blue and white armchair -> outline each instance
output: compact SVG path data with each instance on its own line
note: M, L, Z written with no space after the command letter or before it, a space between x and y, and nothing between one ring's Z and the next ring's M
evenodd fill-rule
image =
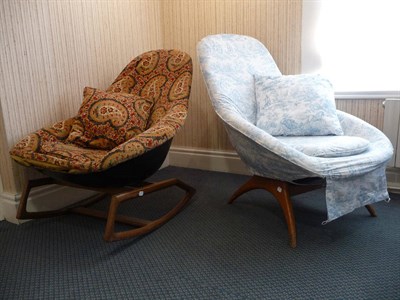
M278 200L283 210L288 228L290 245L296 248L296 226L290 197L316 188L326 187L327 220L322 223L329 222L362 206L366 206L371 215L376 216L370 204L389 199L385 171L386 164L393 154L392 145L383 133L369 124L349 114L336 110L333 91L329 81L317 75L282 75L269 52L262 43L252 37L227 34L206 36L198 44L197 48L200 65L212 104L217 114L224 124L232 144L240 157L254 176L234 193L230 200L230 204L242 194L253 189L264 189L272 193Z

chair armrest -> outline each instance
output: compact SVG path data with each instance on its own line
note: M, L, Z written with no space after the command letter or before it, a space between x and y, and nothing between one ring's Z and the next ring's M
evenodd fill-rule
M71 130L71 128L73 124L76 119L76 117L72 117L74 118L70 118L60 121L59 121L50 126L44 127L40 130L44 131L50 135L54 136L56 139L61 140L65 140L68 136Z
M360 174L371 171L384 162L391 158L393 150L389 140L378 129L355 117L339 111L339 118L344 126L345 133L367 138L371 143L371 148L364 153L357 155L357 160L352 156L332 158L322 158L309 156L289 146L284 144L277 139L245 119L231 106L225 105L229 102L219 98L216 102L221 104L216 109L217 113L227 125L228 132L232 143L239 155L254 174L261 175L268 175L278 179L286 180L290 180L302 178L313 175L323 177L347 176L356 173ZM362 134L356 134L359 129Z

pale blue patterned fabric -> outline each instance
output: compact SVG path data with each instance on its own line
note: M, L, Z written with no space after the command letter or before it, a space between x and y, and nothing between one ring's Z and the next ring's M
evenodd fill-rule
M329 158L309 156L282 142L275 137L255 126L256 108L253 75L262 75L274 77L281 75L279 71L267 49L258 41L253 38L244 36L219 34L205 37L199 43L197 49L201 68L212 103L218 116L222 119L231 141L240 157L254 175L277 179L290 182L299 179L318 176L326 179L326 185L327 221L331 221L361 206L388 199L385 169L386 164L393 154L393 148L390 142L382 132L369 124L349 114L339 111L337 113L344 135L361 137L369 141L369 146L367 150L357 155Z
M338 157L356 155L366 151L370 145L369 141L361 137L349 136L278 136L277 139L283 143L307 155L317 157Z
M274 77L254 75L255 81L255 91L257 107L256 126L275 136L304 136L311 135L315 136L336 135L344 135L337 116L333 88L331 83L325 78L319 75L309 74L302 74L298 75L293 75Z
M233 105L244 118L255 124L256 120L256 104L254 96L254 81L253 74L272 76L282 76L272 57L265 48L263 44L254 39L250 44L248 38L249 37L233 35L215 35L212 43L204 43L201 45L202 51L209 53L214 53L219 52L218 56L208 56L202 63L204 67L202 69L204 76L210 79L207 83L208 90L219 91L230 91L229 95L231 100L229 105ZM235 73L235 77L230 75Z

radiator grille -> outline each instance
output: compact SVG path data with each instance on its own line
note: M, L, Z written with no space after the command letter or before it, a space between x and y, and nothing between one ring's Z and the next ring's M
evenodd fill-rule
M394 148L394 154L392 158L388 163L388 167L400 168L400 108L400 98L386 98L383 104L384 106L384 123L383 130L384 132L391 142Z

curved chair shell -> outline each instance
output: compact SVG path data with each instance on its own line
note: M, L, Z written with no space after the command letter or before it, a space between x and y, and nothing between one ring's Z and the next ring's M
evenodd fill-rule
M139 156L133 158L100 172L78 174L62 172L58 172L47 169L39 169L42 173L52 178L54 178L62 182L85 186L88 187L120 187L128 185L134 186L139 185L146 179L155 173L162 165L168 153L172 140L169 140L161 145Z
M344 131L346 135L357 136L362 137L370 141L371 145L369 151L358 155L356 161L353 156L349 156L334 158L322 158L309 156L295 149L288 146L258 127L241 117L240 114L230 116L228 112L217 113L225 123L231 141L239 155L246 165L254 174L262 176L266 174L271 178L288 181L293 181L308 177L317 176L326 178L339 176L344 177L349 177L354 175L354 169L357 169L355 174L364 174L376 169L377 166L388 161L392 155L392 145L385 135L377 129L366 122L344 112L338 111L338 116Z
M343 112L337 111L338 117L345 135L362 137L371 143L367 151L357 155L327 158L310 156L290 146L256 126L257 109L255 96L254 75L261 75L273 77L281 76L280 72L268 50L257 40L251 37L231 34L218 34L205 37L198 43L197 50L201 69L212 104L217 114L223 122L231 142L241 159L256 177L256 182L260 182L260 177L268 179L268 190L281 189L282 182L295 184L310 177L318 177L326 180L326 197L328 217L327 221L331 221L359 207L389 198L387 191L385 169L386 164L393 154L393 148L390 142L383 133L369 124L355 117ZM277 181L271 187L269 178ZM289 205L289 196L285 196L286 204ZM288 205L288 216L292 214L291 210ZM257 184L249 182L248 185L253 187ZM290 244L295 245L295 237ZM249 190L244 187L243 191Z
M105 140L108 145L113 145L116 140L124 140L111 149L95 149L91 147L91 141L82 140L78 143L69 139L75 125L84 130L82 114L56 123L52 126L40 129L19 141L10 152L12 158L20 164L36 168L49 177L32 180L28 180L22 193L17 215L17 219L28 219L48 217L71 212L107 219L104 240L111 241L133 237L147 233L159 227L178 213L195 193L194 189L176 178L154 183L144 181L160 168L167 154L173 138L184 123L187 114L192 78L192 61L190 55L176 49L151 51L142 54L129 63L112 84L104 93L110 97L121 97L123 101L131 101L132 106L136 105L139 98L150 110L147 121L142 117L148 112L142 109L138 112L140 121L136 117L135 122L145 125L145 130L131 137L131 128L120 130L114 130L110 137L117 135L115 140L110 139L109 132L103 133L96 140ZM73 206L45 212L27 212L27 203L30 191L34 188L49 184L56 184L93 190L102 194L82 203L78 203ZM121 203L173 186L185 190L185 194L173 208L157 219L153 220L145 220L118 214L118 208ZM108 213L87 207L90 204L103 198L109 195L110 203ZM115 231L115 222L120 222L138 227L120 232ZM131 115L124 105L114 106L125 114L120 123L127 122ZM111 128L112 121L107 121L88 125L94 127ZM89 106L84 93L84 101L81 107L94 107L98 102L95 97L93 106ZM108 105L113 99L100 98ZM96 116L90 111L86 113L94 120ZM94 91L89 97L94 97Z
M72 118L58 122L53 125L30 134L17 143L10 152L12 158L18 162L27 166L31 165L41 169L52 170L58 172L66 172L74 174L100 172L141 155L161 145L171 139L182 126L187 115L188 103L192 75L192 62L189 55L179 50L160 50L147 52L135 58L121 73L107 90L109 92L134 94L150 99L154 104L151 111L146 130L123 143L108 151L104 150L84 148L76 144L65 142L77 117Z

